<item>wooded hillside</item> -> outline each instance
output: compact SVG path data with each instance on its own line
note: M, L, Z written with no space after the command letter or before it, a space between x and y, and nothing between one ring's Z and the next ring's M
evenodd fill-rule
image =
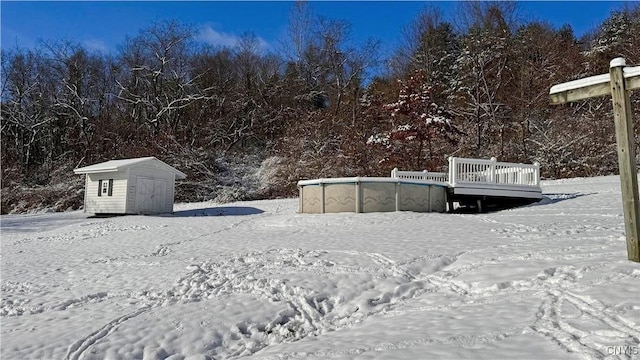
M212 47L198 41L196 29L176 21L157 23L128 36L114 54L93 53L73 42L48 41L33 49L3 49L1 56L1 120L2 214L50 207L59 211L81 207L83 181L71 169L111 159L154 155L189 175L177 188L177 201L221 201L294 196L298 179L343 176L387 176L392 168L442 170L448 156L476 157L541 164L543 178L605 175L618 172L610 98L605 97L557 107L548 106L548 90L554 84L607 72L611 58L623 56L629 65L640 65L640 5L634 3L613 13L593 32L577 38L570 27L555 28L543 22L518 20L516 3L500 2L460 3L455 23L444 22L437 8L426 7L404 31L404 39L390 59L382 58L376 40L357 45L349 41L349 23L313 16L313 4L292 3L288 41L277 54L264 52L257 37L247 32L235 48ZM635 120L640 113L640 95L631 94ZM636 123L636 147L639 142L640 126Z

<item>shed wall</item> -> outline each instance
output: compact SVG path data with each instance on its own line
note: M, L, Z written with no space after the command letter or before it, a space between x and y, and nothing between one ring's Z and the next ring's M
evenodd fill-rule
M87 174L86 188L85 193L85 211L91 213L114 213L118 214L126 212L127 194L127 175L123 172L111 172L107 173ZM113 178L113 183L112 196L98 196L98 192L99 180L103 180L107 181Z
M161 212L173 212L174 198L175 174L159 167L153 166L153 164L142 164L129 169L129 180L127 188L127 213L138 213L138 204L136 204L138 177L158 180L162 180L166 182L165 191L163 195L163 205Z

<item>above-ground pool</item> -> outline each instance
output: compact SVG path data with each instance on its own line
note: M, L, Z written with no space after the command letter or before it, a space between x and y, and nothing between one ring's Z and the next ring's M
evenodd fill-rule
M303 180L298 182L300 198L299 213L327 213L350 212L362 213L375 212L407 211L422 212L446 212L446 186L440 184L392 178L362 177L342 178Z

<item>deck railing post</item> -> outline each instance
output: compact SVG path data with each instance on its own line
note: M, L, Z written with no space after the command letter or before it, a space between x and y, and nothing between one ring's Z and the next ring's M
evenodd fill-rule
M497 183L496 174L496 164L497 160L495 157L491 157L490 172L490 177L489 182L492 183Z
M449 166L449 181L450 186L455 186L456 182L456 158L454 157L450 157L448 158Z

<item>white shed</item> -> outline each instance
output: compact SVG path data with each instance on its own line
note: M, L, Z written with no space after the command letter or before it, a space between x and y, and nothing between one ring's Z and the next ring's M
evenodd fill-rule
M84 204L85 212L100 214L150 214L167 213L173 211L175 183L175 179L184 179L187 175L154 157L144 157L129 159L113 160L80 168L74 169L75 174L86 174Z

